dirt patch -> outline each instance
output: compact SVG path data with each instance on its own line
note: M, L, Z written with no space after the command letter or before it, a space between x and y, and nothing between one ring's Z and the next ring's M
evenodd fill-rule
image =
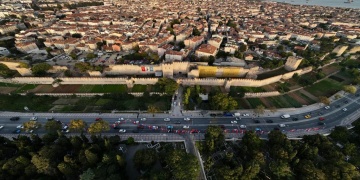
M339 65L332 64L334 65L330 65L322 68L322 72L326 74L327 75L331 74L340 70L341 69Z
M53 85L38 85L37 87L31 90L30 91L34 93L51 93L55 88L51 86Z
M307 101L295 93L289 93L288 95L300 103L300 104L304 105L308 105L311 103Z
M242 99L238 100L238 102L239 106L245 109L250 109L251 107L247 100L245 99Z
M65 106L66 105L56 105L52 107L49 111L49 112L53 111L57 112L62 110Z
M266 107L272 107L272 104L269 102L264 98L259 98L261 101L265 106Z
M57 87L51 92L54 93L76 93L77 91L82 85L61 85Z
M11 92L16 90L18 88L16 87L0 87L0 94L7 94Z
M275 84L272 84L268 85L262 86L263 89L268 92L273 91L277 91L274 85Z
M52 103L52 104L57 105L65 105L74 104L72 105L76 104L77 101L78 103L79 99L71 99L65 98L61 98L59 99Z

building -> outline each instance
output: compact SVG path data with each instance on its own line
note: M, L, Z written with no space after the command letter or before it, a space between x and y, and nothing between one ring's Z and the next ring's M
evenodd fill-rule
M288 71L292 71L297 69L297 68L300 64L302 60L302 58L300 58L293 56L292 56L288 57L288 58L285 65L285 69Z
M332 52L332 53L336 53L337 58L338 57L342 55L348 48L348 46L344 45L345 46L341 45L339 46L338 46L335 48L334 49Z
M189 38L184 41L185 46L191 48L191 49L195 48L199 45L204 41L204 37L202 36L194 36L190 38Z
M165 61L167 62L178 61L182 61L184 53L180 51L177 51L169 50L165 52Z
M218 51L218 47L217 49L216 47L209 44L203 44L195 51L195 55L200 58L201 57L206 57L213 56L215 57Z

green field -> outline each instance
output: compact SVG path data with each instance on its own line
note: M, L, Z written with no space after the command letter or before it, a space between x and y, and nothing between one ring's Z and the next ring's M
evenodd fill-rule
M251 108L255 108L259 105L263 105L265 108L265 106L261 101L259 98L247 98L246 100L250 103L251 107Z
M117 92L122 93L127 92L127 86L125 85L84 85L77 91L80 93L115 93Z
M261 87L246 87L232 86L231 88L230 86L230 91L237 92L267 92Z
M16 84L8 83L0 82L0 87L20 87L24 85L22 84Z
M15 94L16 95L0 95L0 111L24 111L24 107L26 106L28 107L30 111L44 112L48 111L53 105L51 103L58 99L58 97L42 96L23 96Z
M304 89L309 92L315 96L319 97L320 96L324 96L328 97L334 94L343 88L341 83L331 79L326 79L321 81L306 88Z
M147 85L145 85L135 84L132 89L131 91L134 92L143 92L147 91Z
M33 89L37 87L39 85L33 84L25 84L27 85L23 85L20 89L19 87L15 92L16 93L26 93L28 91Z
M292 107L297 107L295 108L302 107L302 104L301 104L297 101L288 95L286 94L282 96L289 104L291 104Z

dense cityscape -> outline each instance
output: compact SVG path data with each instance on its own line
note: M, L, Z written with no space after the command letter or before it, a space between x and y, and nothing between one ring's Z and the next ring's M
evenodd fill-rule
M157 0L144 1L136 0L106 0L102 1L86 0L1 0L0 7L0 142L0 179L139 179L143 180L182 179L222 180L253 179L360 179L360 156L359 152L360 118L360 9L356 7L347 8L307 5L308 1L295 5L278 2L251 0L230 1L210 0L187 0L183 1ZM356 3L349 0L346 4Z

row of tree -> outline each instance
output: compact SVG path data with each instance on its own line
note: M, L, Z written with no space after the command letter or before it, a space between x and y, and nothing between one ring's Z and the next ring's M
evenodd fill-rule
M316 135L304 136L302 140L289 140L281 131L277 130L272 131L268 136L268 140L261 140L256 132L252 131L247 131L243 137L241 142L226 143L224 137L223 131L220 127L212 126L207 129L205 136L205 141L201 142L198 146L203 155L205 161L204 166L208 174L218 179L230 180L241 179L338 179L360 179L359 169L360 165L360 152L357 150L360 146L359 136L360 134L360 120L354 123L355 127L350 131L344 127L335 127L329 138L318 134Z

